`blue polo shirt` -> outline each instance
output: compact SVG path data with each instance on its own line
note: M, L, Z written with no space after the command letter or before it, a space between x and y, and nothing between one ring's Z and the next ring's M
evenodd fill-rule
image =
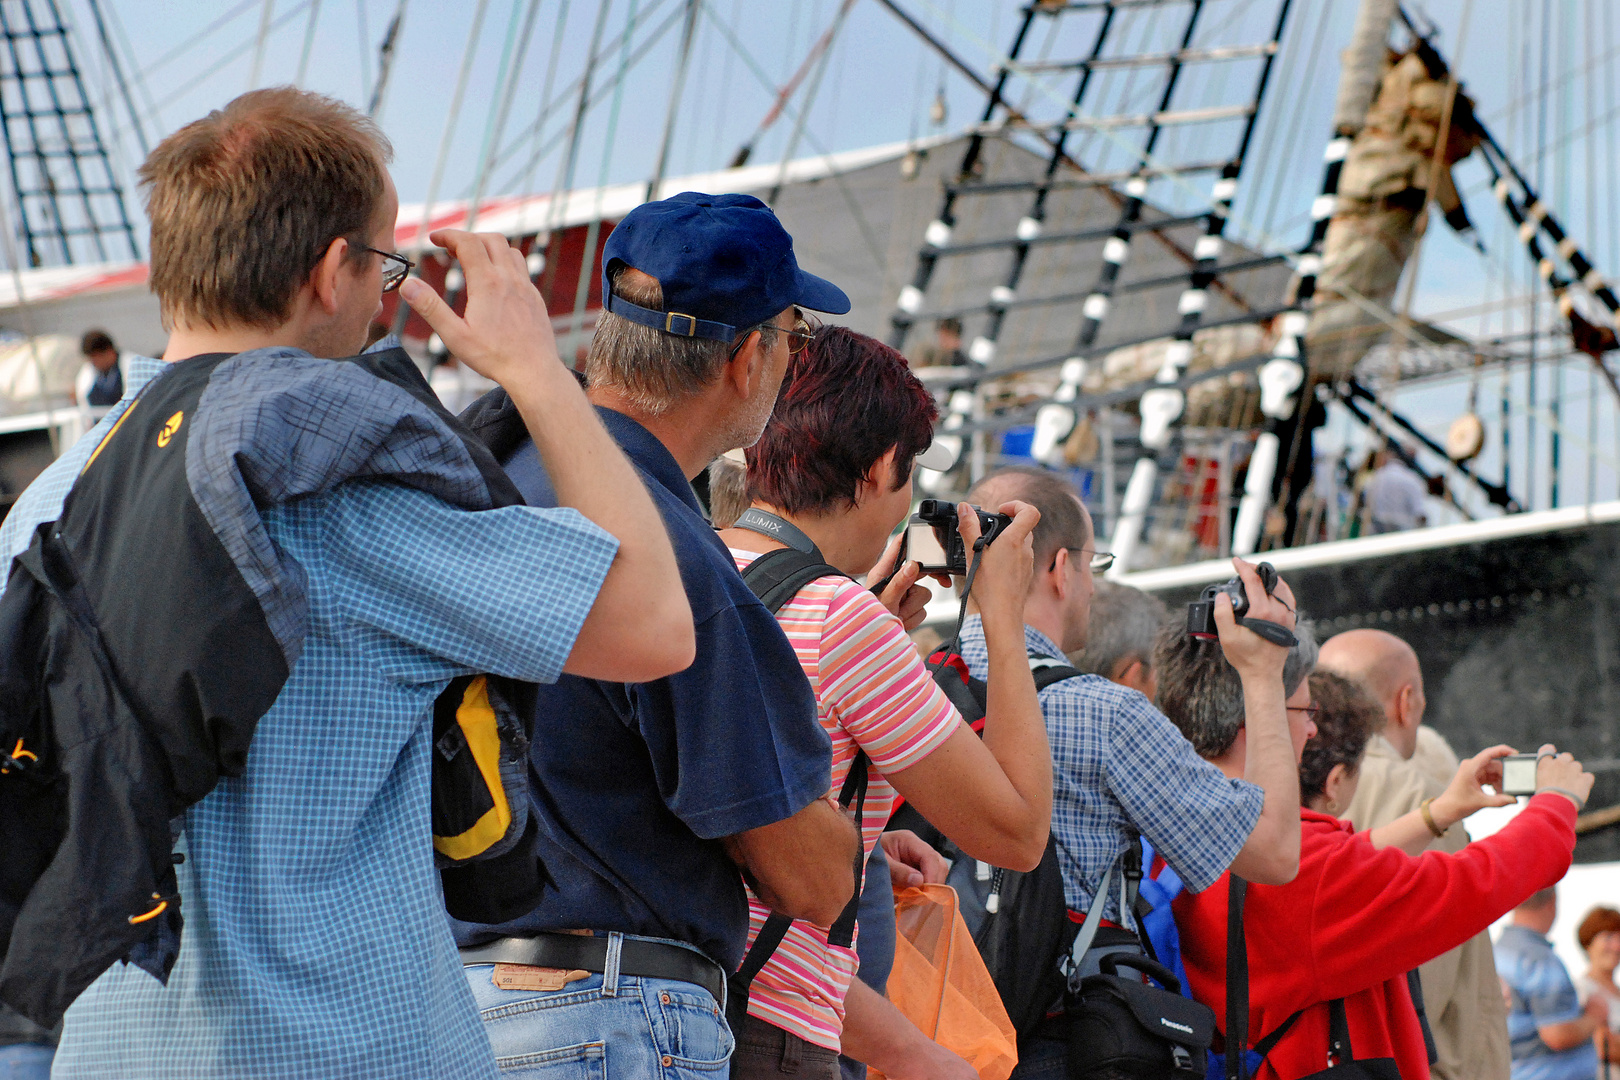
M613 410L598 409L604 424L641 475L666 524L695 620L696 661L684 672L646 684L617 684L568 676L538 687L531 758L539 852L552 882L537 910L501 925L456 924L457 939L466 946L500 935L523 936L546 930L589 929L672 939L692 944L731 971L740 964L746 943L748 912L740 871L724 852L720 839L784 819L828 792L831 748L811 688L783 631L742 580L725 546L706 522L689 482L668 450L640 424ZM503 465L531 506L555 506L555 495L533 442L526 440Z

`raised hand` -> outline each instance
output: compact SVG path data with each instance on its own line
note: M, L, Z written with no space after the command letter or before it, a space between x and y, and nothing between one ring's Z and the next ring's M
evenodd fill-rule
M1569 752L1558 753L1554 745L1549 743L1542 746L1539 751L1542 756L1538 762L1537 773L1537 792L1552 790L1569 798L1575 803L1578 811L1584 808L1595 779Z
M431 326L458 361L509 389L509 382L532 374L553 375L559 358L551 325L544 301L530 279L524 257L500 234L438 229L429 236L459 262L465 278L467 299L464 314L459 316L429 285L417 278L407 279L399 288L400 295Z
M984 548L973 584L973 597L985 617L1010 616L1020 628L1023 620L1022 612L1034 573L1032 531L1040 519L1040 511L1031 504L1014 500L998 507L998 512L1011 516L1014 520ZM971 567L973 547L981 535L978 518L972 507L963 503L958 506L959 526Z
M1289 650L1268 641L1236 621L1230 597L1223 592L1217 595L1214 602L1214 618L1224 655L1240 674L1266 674L1274 671L1280 674ZM1268 620L1291 630L1295 625L1294 597L1288 584L1279 578L1274 594L1267 595L1254 564L1234 556L1233 563L1250 604L1246 617Z
M904 533L891 540L883 555L867 576L867 580L875 583L890 578L882 590L876 593L879 603L898 617L908 632L921 625L926 616L925 606L931 598L931 592L919 582L921 564L910 560L890 576L904 540Z

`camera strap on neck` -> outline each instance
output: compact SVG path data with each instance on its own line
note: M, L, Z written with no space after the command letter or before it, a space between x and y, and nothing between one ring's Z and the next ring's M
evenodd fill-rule
M782 543L795 550L815 557L819 560L824 559L816 544L796 526L778 515L751 506L740 515L733 527L755 532Z

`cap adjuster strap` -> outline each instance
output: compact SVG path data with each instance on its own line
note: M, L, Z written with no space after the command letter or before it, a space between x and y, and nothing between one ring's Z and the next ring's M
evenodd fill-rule
M684 313L672 311L658 311L637 305L621 297L610 293L606 298L605 310L631 321L679 337L696 337L729 342L737 336L738 329L728 324L703 319Z

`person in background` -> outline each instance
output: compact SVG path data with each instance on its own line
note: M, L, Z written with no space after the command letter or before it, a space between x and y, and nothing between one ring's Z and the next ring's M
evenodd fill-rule
M1392 448L1386 447L1378 452L1374 460L1374 471L1365 488L1364 493L1373 533L1386 533L1414 529L1427 524L1426 498L1429 490L1423 479L1402 461Z
M1415 763L1426 706L1422 671L1414 649L1395 635L1377 629L1354 629L1334 636L1322 645L1320 665L1361 684L1380 705L1379 724L1368 745L1353 799L1334 812L1361 830L1374 829L1404 816L1442 794L1457 768L1454 763L1447 779L1439 782ZM1466 943L1423 964L1419 969L1422 1001L1437 1052L1431 1073L1442 1080L1507 1080L1511 1061L1505 1014L1488 930L1483 930ZM1470 838L1459 822L1432 841L1431 849L1452 852L1462 850Z
M1365 698L1358 706L1344 683L1327 684L1323 702L1313 702L1314 684L1302 677L1287 698L1291 738L1300 768L1302 830L1299 875L1287 885L1248 884L1245 919L1249 970L1249 1046L1289 1026L1251 1075L1257 1080L1286 1080L1319 1072L1328 1058L1331 1002L1342 1001L1355 1058L1395 1058L1400 1077L1421 1080L1429 1075L1427 1050L1408 988L1408 970L1477 933L1538 887L1562 877L1573 855L1575 818L1594 781L1571 756L1546 747L1538 769L1538 794L1504 830L1455 854L1424 851L1437 832L1481 808L1514 801L1482 790L1501 781L1498 759L1514 751L1496 746L1465 762L1449 787L1433 802L1373 831L1360 833L1328 812L1353 798L1362 743L1376 716ZM1159 647L1160 703L1196 746L1230 776L1237 772L1243 723L1236 678L1213 645L1167 630ZM1225 1028L1229 881L1197 893L1185 892L1174 903L1192 995L1215 1010L1218 1028ZM1318 743L1305 770L1305 747L1313 735ZM1303 644L1311 638L1306 625L1295 629ZM1314 717L1334 709L1318 728Z
M1620 991L1615 982L1615 969L1620 960L1620 911L1599 905L1588 912L1578 928L1577 939L1589 962L1588 970L1576 983L1577 994L1584 1008L1594 998L1602 998L1607 1004L1607 1023L1594 1034L1600 1061L1607 1063L1620 1062Z
M75 399L79 404L95 407L103 407L115 405L123 395L127 361L105 330L96 329L86 332L81 339L81 351L87 361L77 374L75 381Z
M714 460L707 469L710 522L717 531L729 528L749 505L747 494L746 468L729 453Z
M1154 642L1161 626L1168 617L1168 609L1161 599L1133 587L1105 580L1098 580L1092 597L1085 648L1068 653L1069 664L1084 673L1099 675L1119 685L1136 690L1151 702L1157 696L1157 680L1153 666Z
M1509 1007L1507 1025L1512 1045L1512 1080L1592 1080L1597 1075L1598 1057L1593 1037L1608 1026L1609 1002L1600 994L1590 995L1583 1008L1573 982L1547 937L1557 916L1557 894L1555 882L1537 890L1513 909L1512 923L1501 931L1495 947L1495 959ZM1508 828L1523 819L1522 813Z
M746 451L751 508L722 536L741 570L771 552L789 548L816 555L837 569L804 585L776 614L815 689L821 721L834 743L829 789L839 791L859 754L871 762L862 820L864 849L869 854L901 797L971 857L1025 871L1039 864L1050 829L1053 774L1044 727L1023 645L1022 606L1032 567L1032 532L1041 517L1032 507L1011 501L998 507L1015 519L986 549L972 587L992 652L987 713L982 739L962 720L904 634L908 597L918 593L919 563L908 562L889 575L900 544L888 539L911 511L913 462L931 443L937 407L897 350L843 327L825 327L791 361L784 390L759 441ZM838 1077L837 1052L876 1067L895 1080L971 1079L974 1070L932 1041L865 983L855 979L856 948L835 942L827 927L796 919L754 980L731 1077L772 1077L796 1061L800 1075L826 1080ZM964 506L959 516L964 542L976 540L979 519ZM772 910L754 899L751 938L760 936ZM887 584L878 595L851 579L869 573Z
M961 345L963 328L961 319L953 316L939 319L936 323L936 334L934 342L923 345L916 355L912 366L919 368L963 366L967 361Z

